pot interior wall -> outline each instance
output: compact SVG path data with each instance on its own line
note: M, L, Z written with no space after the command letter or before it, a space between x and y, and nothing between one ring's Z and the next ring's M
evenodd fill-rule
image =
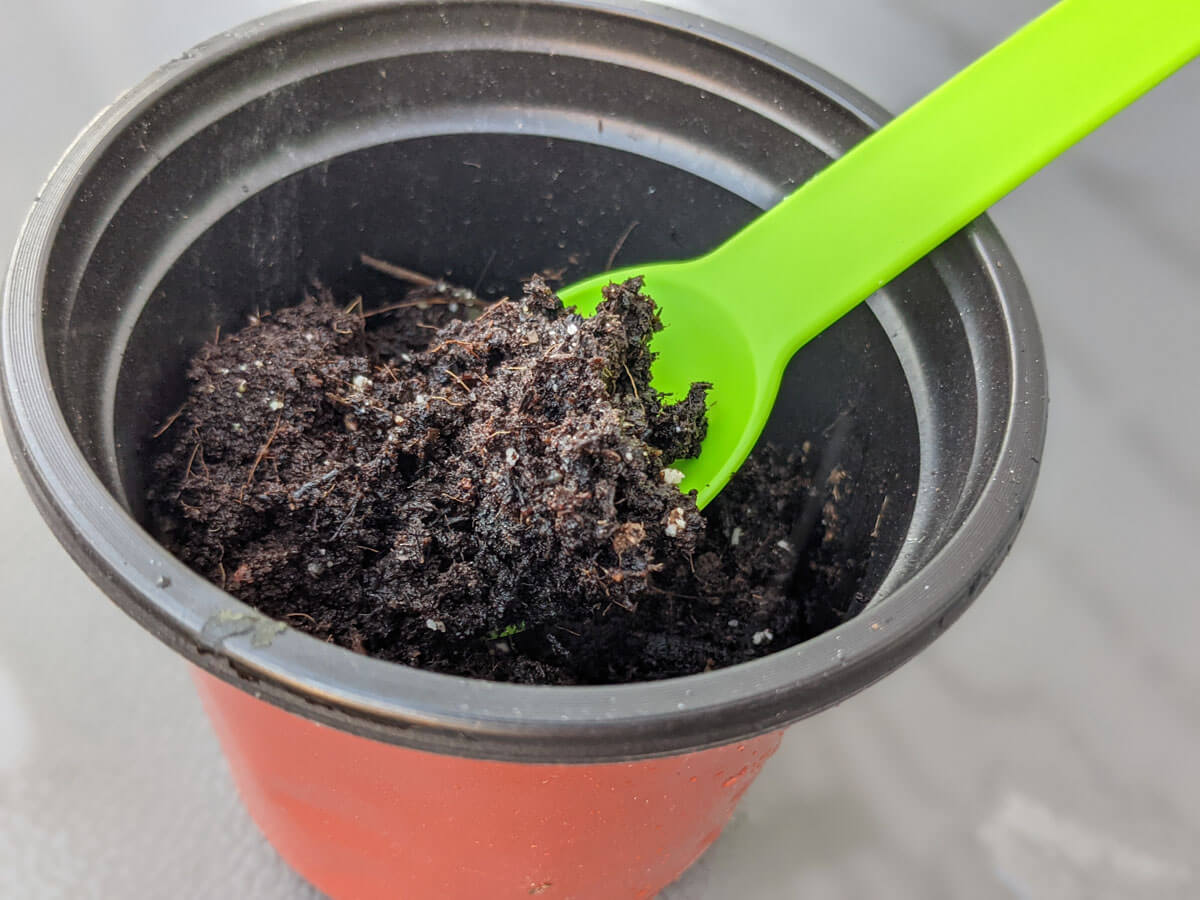
M417 3L363 7L222 58L146 103L97 151L59 227L47 274L43 329L51 381L76 443L110 492L141 521L152 434L183 401L185 360L218 329L236 329L251 312L294 302L315 278L372 306L395 287L357 263L364 252L472 286L489 298L514 293L529 273L561 269L567 281L600 270L627 229L619 263L683 257L708 250L866 134L869 128L852 108L804 80L727 47L641 19L573 11L565 5L488 5ZM845 609L860 607L886 579L895 584L925 563L970 510L996 457L1008 382L1003 323L994 288L968 235L959 237L902 276L800 353L790 368L767 437L788 446L811 442L818 463L839 419L851 422L837 459L857 482L847 513L846 560L860 577L847 579Z
M241 326L250 314L297 301L308 283L321 282L346 299L361 294L367 310L396 299L397 282L366 269L358 260L363 252L479 289L489 299L514 294L532 272L553 271L570 280L602 269L623 235L621 261L688 257L708 250L755 215L756 207L727 190L677 168L623 151L576 141L517 135L460 134L424 138L367 147L295 173L244 199L180 256L153 292L127 340L117 385L113 424L121 490L134 514L141 519L149 462L160 443L151 436L184 399L184 362L220 328L226 333ZM830 434L839 433L838 460L856 484L847 521L845 560L849 574L837 611L858 611L883 580L910 518L919 467L916 420L906 377L876 317L863 307L806 349L791 365L766 439L791 449L810 444L809 467L819 465ZM820 627L836 624L838 613L831 609L818 616Z

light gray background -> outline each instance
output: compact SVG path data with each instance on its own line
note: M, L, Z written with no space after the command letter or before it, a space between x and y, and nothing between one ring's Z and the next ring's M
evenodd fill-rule
M715 848L665 896L671 900L835 898L1163 898L1200 896L1200 652L1200 605L1194 576L1200 541L1196 344L1200 334L1200 239L1194 215L1200 207L1200 67L1192 65L1001 203L993 214L1026 274L1045 330L1052 380L1051 430L1038 497L1014 553L973 610L919 659L857 698L794 728ZM103 599L43 528L5 453L0 473L0 898L312 898L313 892L274 855L240 807L182 664ZM101 106L156 65L210 34L279 5L268 0L0 0L0 247L5 255L42 178L69 141ZM766 37L824 66L894 110L902 109L1046 6L1044 0L681 0L681 5Z

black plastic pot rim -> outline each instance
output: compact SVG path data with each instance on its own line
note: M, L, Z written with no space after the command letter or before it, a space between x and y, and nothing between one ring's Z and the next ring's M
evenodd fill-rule
M436 674L375 660L309 637L262 616L192 572L172 557L117 503L83 458L56 402L44 351L40 300L54 234L79 183L110 138L149 105L206 65L302 25L389 3L332 1L287 9L222 34L167 64L98 115L61 159L38 196L22 231L7 275L0 327L4 422L14 456L36 503L60 540L93 580L142 625L200 667L286 709L346 731L401 745L454 755L530 762L593 763L675 754L723 744L780 728L841 701L893 670L934 639L969 605L1011 547L1033 489L1045 428L1046 390L1039 331L1014 261L990 223L981 219L967 233L1004 303L1013 387L1002 449L988 484L962 527L925 567L900 584L888 585L858 617L810 641L744 664L689 677L617 686L531 687ZM735 48L831 95L870 125L879 125L888 117L879 107L819 69L754 38L686 13L632 0L609 4L587 0L523 0L527 6L547 5L617 13L701 35L703 40Z

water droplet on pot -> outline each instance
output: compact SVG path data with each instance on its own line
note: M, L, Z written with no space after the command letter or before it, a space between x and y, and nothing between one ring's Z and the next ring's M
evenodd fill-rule
M744 767L732 775L723 782L721 786L728 788L736 784L747 772L747 768Z

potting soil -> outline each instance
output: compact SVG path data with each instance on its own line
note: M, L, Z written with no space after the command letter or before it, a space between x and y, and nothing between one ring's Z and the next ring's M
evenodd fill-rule
M363 653L440 672L527 683L617 683L689 674L743 661L796 643L840 620L827 601L843 574L838 565L838 508L854 487L846 472L834 469L826 484L812 485L812 460L763 445L704 513L676 486L682 474L670 463L697 454L705 429L705 385L696 384L685 398L666 398L650 387L651 337L662 325L638 278L606 289L598 313L586 319L565 308L543 281L535 277L519 300L484 305L469 292L439 283L412 289L381 309L366 310L319 291L296 306L251 319L243 329L204 346L190 363L188 402L161 435L149 500L160 538L185 562L237 597L289 625Z

